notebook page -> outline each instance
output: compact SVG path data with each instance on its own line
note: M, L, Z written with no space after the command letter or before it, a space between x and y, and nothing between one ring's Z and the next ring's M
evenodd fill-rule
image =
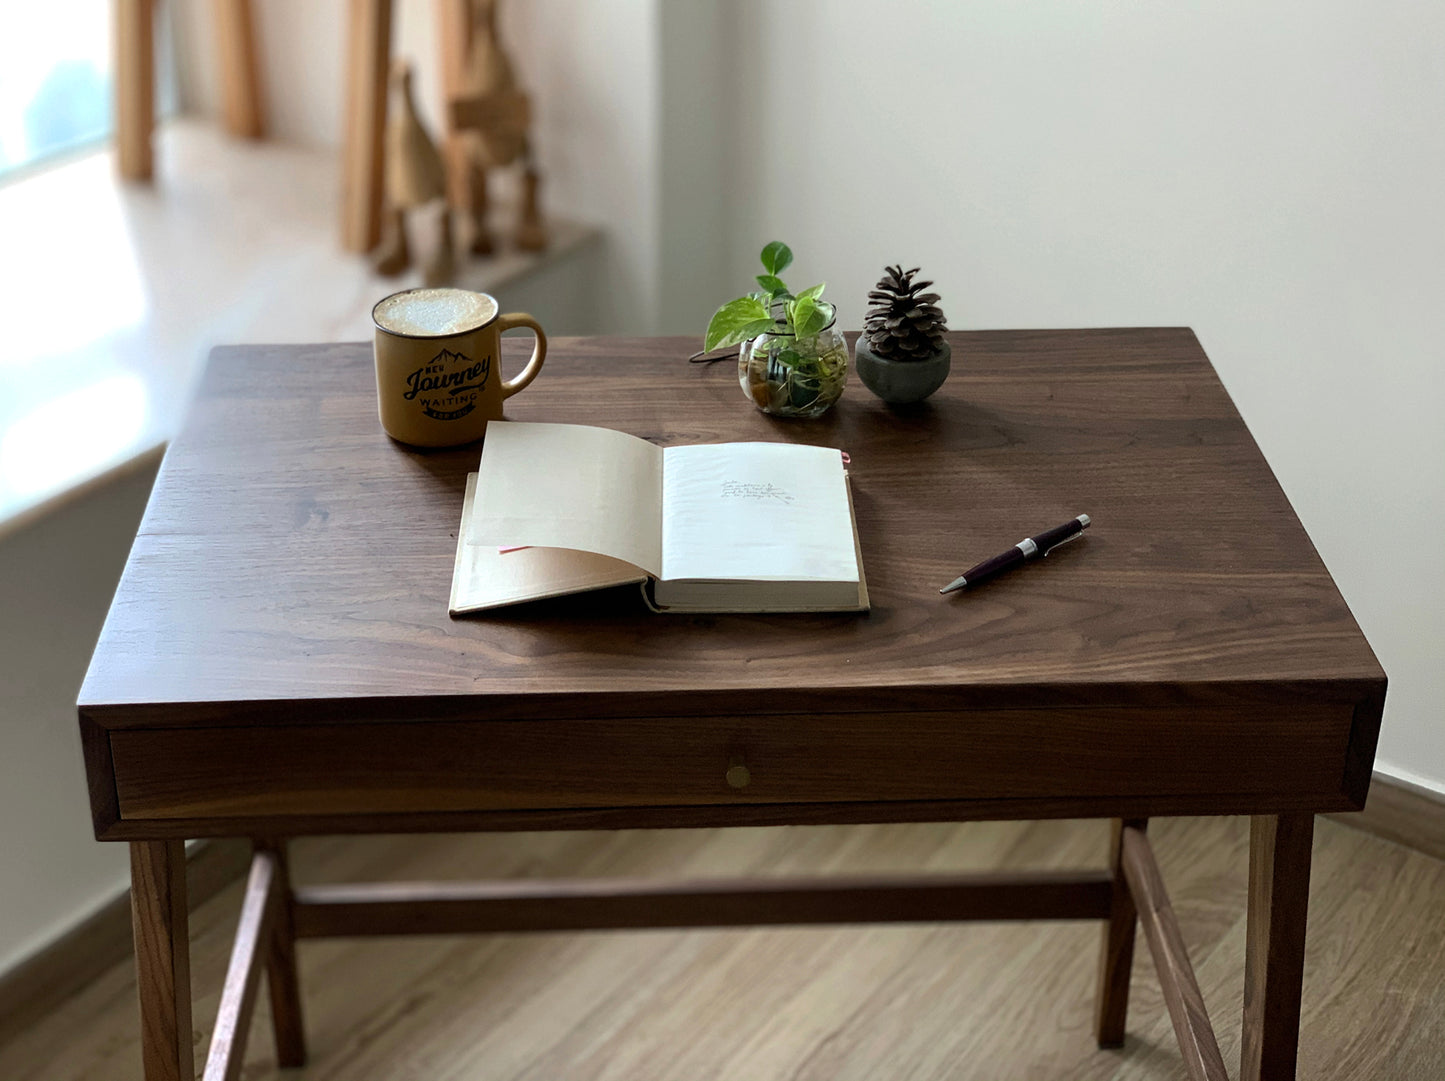
M662 450L644 440L614 430L581 425L491 421L488 426L478 473L475 514L470 528L470 543L498 546L529 546L576 549L621 559L655 576L661 570L660 529Z
M453 615L483 610L516 603L647 580L645 574L631 564L598 554L564 548L532 547L504 553L495 545L469 544L470 528L474 518L476 474L469 474L455 563L449 609Z
M735 579L765 581L857 581L858 566L842 460L838 449L781 443L733 443L666 448L664 454L662 513L662 579Z

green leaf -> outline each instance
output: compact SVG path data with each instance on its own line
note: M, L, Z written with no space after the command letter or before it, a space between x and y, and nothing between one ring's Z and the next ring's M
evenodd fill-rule
M809 297L798 301L794 323L794 332L797 339L801 340L815 336L826 327L832 316L831 306Z
M833 320L835 315L833 305L820 301L808 329L808 334L817 334L824 330Z
M705 350L709 351L728 345L737 344L770 328L773 324L767 302L749 295L730 302L719 308L710 321L705 337Z
M822 295L827 283L820 283L803 291L797 295L800 298L816 299Z
M758 275L755 279L762 288L768 291L770 296L775 297L787 293L788 289L784 282L776 276L771 274Z
M805 337L802 327L816 309L816 301L812 298L804 296L799 296L788 305L787 316L788 322L797 339Z
M766 245L762 251L760 256L762 264L767 274L772 275L778 275L792 263L793 254L787 245L780 241L773 241Z

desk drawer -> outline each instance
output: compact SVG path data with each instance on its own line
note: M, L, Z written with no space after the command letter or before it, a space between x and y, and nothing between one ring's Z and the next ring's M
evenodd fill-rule
M717 804L1266 793L1339 795L1352 713L1347 706L1307 707L1284 715L1237 709L1166 710L1090 708L964 712L387 723L241 728L115 730L110 735L122 819L388 813Z

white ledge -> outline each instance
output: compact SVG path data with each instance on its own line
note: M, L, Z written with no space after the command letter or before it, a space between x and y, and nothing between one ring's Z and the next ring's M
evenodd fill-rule
M156 181L147 186L118 181L111 152L102 149L0 187L0 236L7 238L0 283L9 314L0 361L0 533L12 531L92 484L151 456L175 434L210 346L231 342L365 340L371 336L370 307L386 293L420 284L420 270L389 280L372 273L367 259L342 251L339 237L337 156L329 151L230 140L209 125L179 119L158 132ZM492 292L575 254L601 237L598 228L549 218L550 246L540 254L507 250L462 265L459 284Z

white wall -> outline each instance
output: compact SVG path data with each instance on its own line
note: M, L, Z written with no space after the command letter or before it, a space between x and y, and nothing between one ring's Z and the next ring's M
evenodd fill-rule
M94 841L77 722L75 700L155 477L153 461L83 495L0 540L0 746L0 822L4 822L4 870L0 880L0 973L122 891L128 881L128 847L123 844L98 844Z
M739 135L733 88L738 39L730 8L724 3L673 3L662 4L659 23L659 66L660 100L656 103L659 143L658 267L659 301L658 333L701 335L718 303L744 291L728 279L729 238L747 227L746 209L737 204L730 181Z
M658 323L661 273L657 257L660 234L658 210L660 137L655 111L662 94L659 71L659 9L666 0L512 0L502 5L500 23L525 88L533 97L535 146L544 176L544 207L604 226L608 245L601 325L604 333L654 333Z
M1391 678L1378 764L1383 771L1445 795L1445 575L1436 539L1445 534L1445 198L1445 68L1439 61L1445 6L1425 0L1173 3L984 0L884 5L858 0L780 4L743 0L728 7L736 29L734 104L742 124L729 178L738 210L727 238L732 279L742 290L762 243L777 236L795 248L797 283L827 278L844 326L860 326L866 293L886 263L921 264L939 288L955 328L1183 324L1194 327Z

